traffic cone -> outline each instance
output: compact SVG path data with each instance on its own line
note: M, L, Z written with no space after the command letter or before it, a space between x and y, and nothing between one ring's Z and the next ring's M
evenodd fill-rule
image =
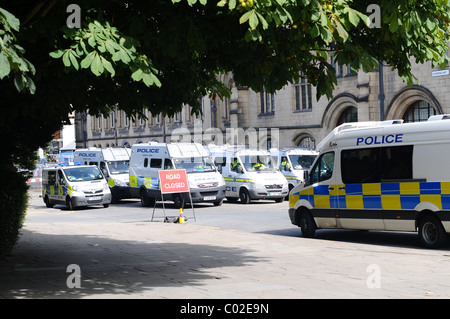
M183 213L183 209L181 208L180 207L180 212L178 220L179 223L185 223L186 221Z

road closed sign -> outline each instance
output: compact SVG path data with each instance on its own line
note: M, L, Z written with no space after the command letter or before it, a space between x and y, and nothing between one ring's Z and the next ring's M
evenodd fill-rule
M165 194L170 193L176 193L189 192L188 180L187 179L186 170L182 169L182 170L158 170L160 181L161 189L161 193Z

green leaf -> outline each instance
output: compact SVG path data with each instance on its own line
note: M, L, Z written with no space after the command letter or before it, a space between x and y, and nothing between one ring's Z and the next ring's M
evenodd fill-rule
M18 19L12 14L6 10L1 8L0 9L0 15L2 15L5 17L6 21L5 27L11 28L15 30L15 31L19 31L20 25L20 20Z
M62 58L63 62L66 67L70 67L71 63L70 64L69 52L71 51L67 50L66 51L63 55Z
M350 23L351 23L356 27L358 25L359 21L360 20L358 15L357 15L356 11L350 8L349 7L348 15Z
M115 74L115 71L112 65L108 60L103 57L101 57L101 61L103 66L111 75L112 78Z
M81 67L84 68L89 68L91 66L92 62L95 57L96 53L97 52L93 51L87 55L81 62Z
M5 51L1 51L0 54L0 79L2 79L10 73L10 64L8 58L8 57Z
M311 38L312 37L317 37L320 33L319 27L318 27L316 23L310 31Z
M51 56L51 57L56 59L61 57L64 54L65 50L56 50L58 51L54 51L48 54Z
M241 16L241 18L239 20L240 24L242 24L246 22L248 20L249 20L250 17L252 13L252 11L249 11L247 12Z
M249 24L252 30L255 30L257 26L259 23L258 18L254 10L250 11L252 14L250 16L249 20Z
M73 51L70 51L69 55L70 61L73 67L77 70L79 70L79 64L77 58L77 57Z
M269 26L266 20L261 14L256 11L255 11L259 20L261 23L264 30L266 30L268 27Z
M142 79L142 75L143 73L142 69L139 69L134 72L133 71L131 78L132 76L132 79L136 81L140 81Z
M218 2L217 5L217 6L222 7L223 7L227 4L227 0L222 0Z
M95 53L95 55L90 66L91 71L94 75L99 76L103 73L104 69L100 56L97 54L99 53Z

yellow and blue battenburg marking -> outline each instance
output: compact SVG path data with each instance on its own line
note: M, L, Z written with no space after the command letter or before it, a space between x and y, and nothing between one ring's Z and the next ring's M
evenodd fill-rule
M57 186L57 187L53 185L43 185L43 194L52 195L56 195L60 196L71 195L73 190L72 187L73 186Z
M345 184L337 185L320 185L308 188L290 196L290 207L294 207L297 201L303 199L309 201L314 208L364 209L413 210L419 203L426 202L432 203L442 210L450 210L450 182L394 182L392 183Z
M155 177L139 176L130 176L130 186L133 187L139 187L143 185L148 189L159 189L159 178Z

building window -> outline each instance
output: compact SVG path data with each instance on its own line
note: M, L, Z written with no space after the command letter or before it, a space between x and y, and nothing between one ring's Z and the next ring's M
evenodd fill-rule
M275 94L269 93L268 94L265 90L262 92L260 92L260 113L263 114L274 114L275 110Z
M339 117L336 127L344 123L353 122L357 122L358 120L358 115L357 108L352 106L347 108L346 108Z
M315 145L315 141L311 136L307 136L307 137L302 138L298 144L296 145L299 147L308 149L312 149L314 150L316 146Z
M425 101L417 101L410 106L405 113L403 117L404 122L416 122L427 121L430 116L436 115L436 111L432 105Z
M306 79L302 77L300 81L295 83L294 85L295 91L295 100L296 104L295 107L295 111L300 111L311 110L312 108L312 88L311 84L308 83Z

